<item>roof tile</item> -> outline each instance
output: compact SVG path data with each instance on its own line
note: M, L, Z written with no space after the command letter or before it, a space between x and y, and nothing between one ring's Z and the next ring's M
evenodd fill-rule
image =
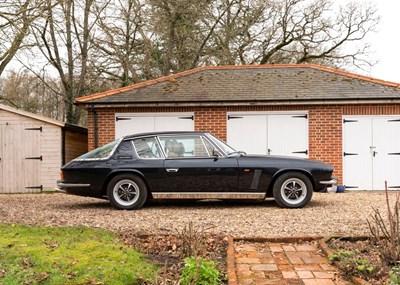
M82 104L104 104L125 103L129 104L159 102L157 103L190 102L222 102L243 101L306 100L372 99L389 98L400 99L400 84L381 80L344 71L311 64L296 65L285 64L283 65L255 65L233 66L215 66L201 67L175 74L100 93L78 98L76 102Z

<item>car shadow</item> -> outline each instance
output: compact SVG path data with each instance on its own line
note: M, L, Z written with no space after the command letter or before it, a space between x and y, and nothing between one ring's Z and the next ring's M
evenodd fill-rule
M165 199L161 200L148 200L141 209L175 208L224 208L247 207L279 207L274 200L257 201L253 200L219 200L215 199L209 200L193 200L183 199L185 200L174 199L172 200ZM62 205L57 205L57 207L62 207L66 209L114 209L108 201L109 200L101 200L103 199L95 200L92 198L88 198L88 201L81 201L78 203L69 203Z
M165 207L186 208L207 208L214 207L223 208L246 207L266 207L264 206L278 207L274 200L265 200L261 201L257 200L220 200L216 199L196 200L185 199L183 200L176 199L172 200L165 199L165 200L148 200L144 206L146 208L161 208Z
M66 209L86 209L84 210L93 209L112 209L112 207L108 201L109 200L105 200L101 199L95 200L91 198L87 198L91 200L90 201L84 202L74 203L70 203L62 205L62 207ZM61 205L57 205L57 207L60 207Z
M220 200L216 199L196 200L185 199L181 200L177 199L170 200L166 199L160 200L150 200L145 203L142 209L176 208L186 208L190 209L207 208L228 208L245 207L254 208L258 207L267 208L280 208L276 202L272 199L262 200ZM73 209L103 209L112 210L114 209L107 200L88 198L91 201L63 205L64 208ZM315 208L326 207L330 204L326 201L316 200L312 200L305 208Z

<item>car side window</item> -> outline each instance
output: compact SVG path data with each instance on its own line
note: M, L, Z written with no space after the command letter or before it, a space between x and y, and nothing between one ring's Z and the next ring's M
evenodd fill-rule
M133 140L133 142L137 155L141 158L162 158L162 153L158 143L155 137L148 137L144 138L140 138Z
M159 137L161 144L161 146L168 158L181 157L209 157L211 156L201 136L166 136L164 137Z
M122 141L119 145L116 151L115 150L115 155L118 157L131 157L132 159L133 153L133 146L131 141L129 140L125 141Z

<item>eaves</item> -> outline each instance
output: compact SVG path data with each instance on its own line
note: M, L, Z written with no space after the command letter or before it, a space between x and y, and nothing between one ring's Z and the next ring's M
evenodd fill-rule
M319 99L295 100L249 100L243 101L239 100L233 101L234 100L226 101L190 101L158 102L154 101L142 102L101 102L97 103L93 102L89 103L83 103L76 102L75 104L86 109L99 108L116 108L139 107L208 107L212 106L216 107L239 106L293 106L298 105L302 106L307 105L337 105L360 104L400 104L400 98L378 98L380 99L373 98L369 99L361 98L353 98L349 99Z

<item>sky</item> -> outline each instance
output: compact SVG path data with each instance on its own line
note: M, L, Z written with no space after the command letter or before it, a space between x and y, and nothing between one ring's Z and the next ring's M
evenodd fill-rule
M377 32L369 37L367 41L371 44L372 56L379 62L371 68L370 74L366 73L366 75L379 79L400 83L400 31L399 33L400 25L400 0L373 0L370 2L376 4L378 11L378 15L382 16L377 28ZM341 3L345 3L350 2L350 0L340 0Z

